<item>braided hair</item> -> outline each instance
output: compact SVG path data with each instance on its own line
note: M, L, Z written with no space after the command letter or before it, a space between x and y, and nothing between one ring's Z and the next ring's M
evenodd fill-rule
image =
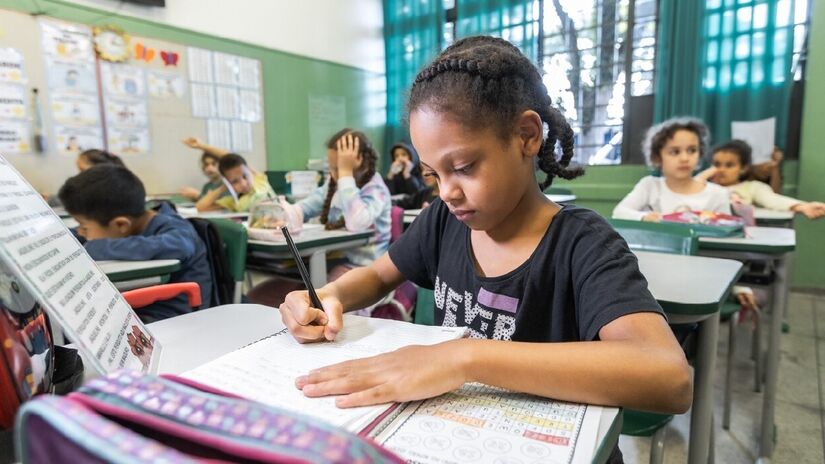
M462 123L472 128L498 127L500 138L505 139L511 136L520 114L527 110L535 111L546 126L546 135L538 154L538 166L547 176L539 186L543 190L550 186L555 177L572 179L584 174L582 167L568 167L573 156L574 132L564 117L553 105L536 67L515 46L503 39L485 36L477 36L459 40L447 48L427 67L418 74L411 89L408 105L408 114L422 107L460 117ZM557 141L561 149L560 157L555 154Z
M361 188L372 179L376 172L377 153L371 142L364 133L348 128L344 128L336 133L327 141L326 145L327 149L336 150L338 141L345 136L350 134L358 140L359 153L362 159L362 165L354 171L354 177L357 187ZM320 214L320 222L325 225L326 230L340 229L344 227L345 221L343 217L334 222L329 222L329 213L332 199L337 189L337 180L330 176L327 192L322 211Z

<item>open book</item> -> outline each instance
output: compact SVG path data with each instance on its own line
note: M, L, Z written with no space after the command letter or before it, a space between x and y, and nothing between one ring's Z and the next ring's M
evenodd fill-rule
M461 338L466 331L462 328L421 326L403 322L344 315L344 328L335 341L300 345L283 327L273 335L184 373L182 377L263 403L308 415L372 438L408 460L425 463L494 462L546 462L555 463L590 462L598 445L596 441L604 408L555 401L478 384L471 384L436 398L417 402L346 409L336 408L333 397L307 398L294 385L295 378L315 368L347 360L372 356L413 344L428 345Z

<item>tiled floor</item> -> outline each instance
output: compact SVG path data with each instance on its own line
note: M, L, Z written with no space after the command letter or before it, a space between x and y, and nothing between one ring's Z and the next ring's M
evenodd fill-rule
M778 439L772 463L825 463L825 369L825 296L802 293L791 293L789 297L789 311L790 332L782 335L779 380L776 409L776 420ZM734 381L733 405L730 431L721 429L722 399L728 341L728 325L724 322L721 327L715 380L716 420L716 462L728 464L753 463L756 457L761 418L762 394L753 392L753 364L750 360L750 331L744 324L738 327L733 377ZM668 426L665 454L665 463L686 463L689 415L677 416ZM647 463L649 458L649 439L622 436L619 443L627 463Z

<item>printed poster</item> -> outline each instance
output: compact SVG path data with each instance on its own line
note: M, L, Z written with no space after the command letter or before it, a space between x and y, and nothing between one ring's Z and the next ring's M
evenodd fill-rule
M227 149L231 149L232 145L232 132L231 121L214 119L207 119L207 134L208 144L217 147Z
M261 104L259 92L256 90L240 90L240 119L249 122L259 122L261 119Z
M101 63L101 81L104 95L109 96L143 97L146 95L145 86L145 77L143 68L121 64Z
M236 152L250 152L253 147L253 136L252 125L249 123L241 121L231 121L232 129L232 150Z
M224 119L238 119L240 114L240 96L238 88L230 87L217 86L216 89L217 116Z
M0 119L26 119L26 113L27 101L26 86L14 85L0 84Z
M94 55L93 42L91 30L88 26L44 19L40 21L42 43L44 54L48 57L73 62L83 62L94 63Z
M193 82L210 83L214 83L212 59L212 52L208 50L191 47L187 47L187 53L189 80Z
M148 92L151 97L164 99L171 98L184 98L186 91L186 82L182 75L178 73L171 72L151 71L147 71L147 80Z
M100 122L100 111L96 95L68 94L53 92L51 98L51 112L53 121L57 124L63 125L84 126L97 126Z
M137 99L117 97L108 97L105 101L105 112L108 124L107 129L110 127L125 128L123 127L133 128L148 127L149 119L146 101L141 99Z
M97 94L97 79L94 64L90 63L76 63L58 60L47 60L46 67L47 68L49 88L53 91L68 93Z
M239 75L240 73L238 56L217 52L213 52L214 69L215 83L224 85L233 86L239 85Z
M123 156L136 155L144 155L150 153L150 136L148 128L129 128L121 126L112 126L107 129L108 146L109 151Z
M216 115L217 113L215 97L215 87L207 84L191 83L191 92L192 114L194 117L205 118L209 118Z
M27 80L24 68L24 59L22 54L19 50L12 48L0 48L0 83L26 84Z
M25 122L9 121L2 121L0 124L0 153L15 154L31 153L31 138L29 124Z
M55 149L59 153L65 155L76 155L85 150L90 149L98 149L103 148L103 135L102 128L90 126L85 127L81 126L77 127L55 125L54 130Z
M243 88L258 90L260 87L260 63L258 60L240 57L238 60L238 67L239 71L238 76L238 85Z

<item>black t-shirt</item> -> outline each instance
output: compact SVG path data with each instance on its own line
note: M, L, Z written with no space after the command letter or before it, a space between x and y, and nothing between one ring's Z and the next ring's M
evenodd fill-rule
M444 326L468 326L472 337L479 338L536 342L590 341L598 339L599 329L623 315L640 312L656 312L662 314L662 310L647 288L647 282L640 272L637 259L625 242L602 217L592 211L574 206L564 206L553 219L543 238L528 260L512 271L502 276L483 277L476 274L470 240L470 229L455 218L440 199L425 209L409 228L389 249L390 258L405 277L422 287L434 289L435 303L435 323Z

